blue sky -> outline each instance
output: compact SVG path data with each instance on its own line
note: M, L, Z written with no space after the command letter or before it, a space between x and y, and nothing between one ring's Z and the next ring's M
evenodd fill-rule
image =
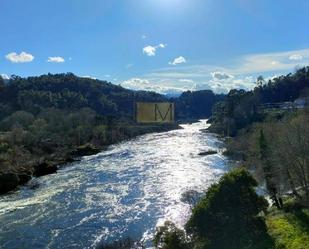
M211 89L217 92L226 92L232 88L251 89L258 74L268 78L294 71L296 67L309 64L309 29L308 0L1 0L0 5L1 12L0 19L1 36L0 43L0 73L4 77L12 75L29 76L51 73L73 72L77 75L91 77L109 81L128 88L152 90L162 93L173 93L189 90Z

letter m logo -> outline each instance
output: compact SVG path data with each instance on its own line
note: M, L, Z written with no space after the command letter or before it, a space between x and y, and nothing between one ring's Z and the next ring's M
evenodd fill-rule
M174 103L142 103L138 102L136 108L136 119L138 123L169 123L174 122Z

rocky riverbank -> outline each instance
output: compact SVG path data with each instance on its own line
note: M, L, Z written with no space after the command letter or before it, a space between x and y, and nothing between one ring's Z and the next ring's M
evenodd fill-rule
M32 155L33 157L31 161L25 161L23 166L13 167L7 167L7 169L0 172L0 194L4 194L14 190L18 188L18 186L26 184L30 180L34 177L40 177L45 175L52 174L56 173L59 167L71 162L79 160L80 157L96 154L105 149L110 145L145 134L155 132L163 132L175 129L180 129L180 126L177 124L167 124L163 125L158 125L150 126L138 125L134 127L131 132L128 133L107 145L97 145L90 143L85 144L81 146L70 148L61 148L58 153L55 153L51 155L46 155L42 157L38 157L37 155Z

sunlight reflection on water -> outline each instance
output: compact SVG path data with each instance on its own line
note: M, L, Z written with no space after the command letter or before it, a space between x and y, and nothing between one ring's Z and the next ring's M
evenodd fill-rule
M147 239L151 238L156 225L162 225L166 220L170 220L182 227L190 215L191 205L182 201L182 194L187 191L192 190L203 192L222 175L227 168L227 161L225 157L219 154L206 157L198 156L199 152L216 149L221 150L223 145L215 135L200 132L208 126L205 121L189 125L183 125L184 129L161 133L148 134L135 139L111 146L108 150L97 155L86 157L80 162L63 167L57 174L46 176L33 180L39 182L39 189L32 190L27 186L12 194L0 197L0 248L91 248L101 241L110 241L128 236Z

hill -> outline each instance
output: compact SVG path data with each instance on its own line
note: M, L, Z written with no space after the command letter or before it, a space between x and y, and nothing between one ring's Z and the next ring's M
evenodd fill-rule
M23 110L35 114L46 108L57 108L63 110L68 110L72 111L84 108L90 108L98 114L106 116L109 115L115 117L132 117L133 113L133 101L163 101L167 99L159 94L152 92L147 92L141 91L137 92L131 91L120 86L114 85L108 82L86 78L78 77L71 73L66 74L44 75L37 77L22 78L17 76L13 76L7 85L6 84L0 93L1 101L1 115L0 119L14 111Z
M203 90L194 92L188 91L183 93L177 98L171 100L175 102L176 110L176 117L179 119L185 119L189 118L196 119L206 118L210 117L212 112L212 108L214 104L225 99L225 95L221 94L215 94L210 90Z

